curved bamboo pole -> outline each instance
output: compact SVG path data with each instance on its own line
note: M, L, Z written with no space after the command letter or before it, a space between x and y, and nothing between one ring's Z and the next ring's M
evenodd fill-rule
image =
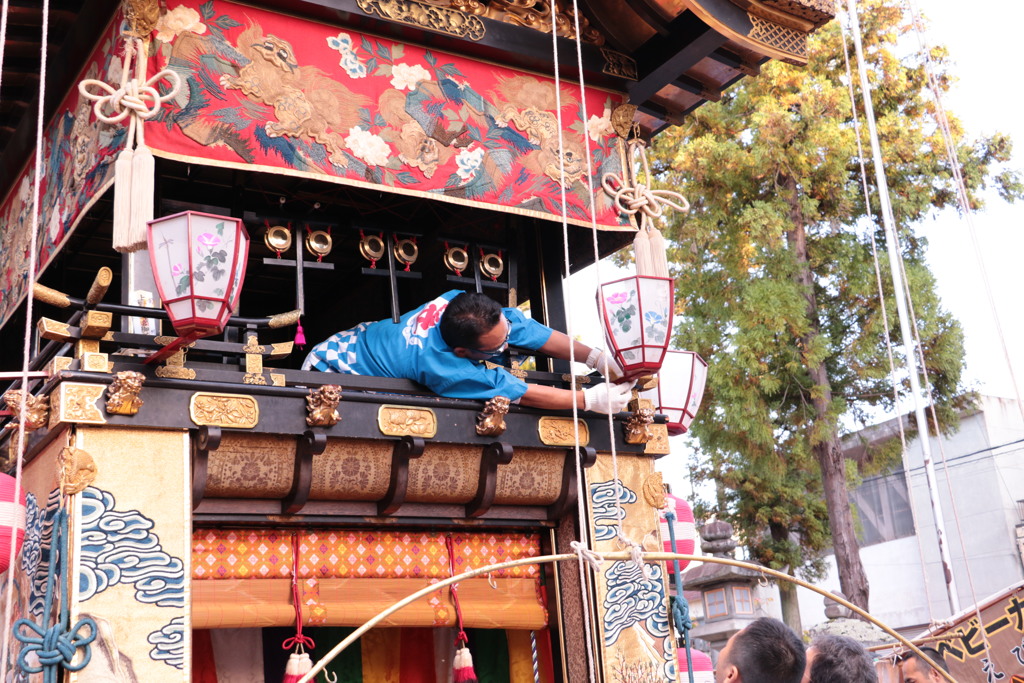
M406 597L372 618L339 643L317 662L311 670L300 679L298 683L308 683L337 656L366 632L392 614L421 598L442 588L469 578L507 568L528 564L543 564L580 559L576 552L538 557L523 558L474 569L430 585ZM948 683L958 683L955 679L934 662L913 643L847 600L790 575L765 567L732 559L712 556L699 556L677 553L654 552L642 554L645 561L666 561L675 559L734 566L756 571L764 575L791 582L834 600L880 628L924 661L929 663ZM632 559L630 552L614 552L600 555L604 561L627 561Z

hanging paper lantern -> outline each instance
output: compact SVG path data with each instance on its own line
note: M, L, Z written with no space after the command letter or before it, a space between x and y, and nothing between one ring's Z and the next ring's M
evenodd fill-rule
M633 276L600 285L598 303L608 343L626 378L630 379L659 372L671 336L673 308L673 279L661 277Z
M11 545L13 537L15 557L19 553L24 539L26 524L25 493L18 490L15 478L5 474L0 474L0 573L7 571L11 554Z
M694 683L714 683L714 672L711 657L702 651L691 648L690 653L690 661L687 660L685 647L677 647L677 660L678 666L677 681L688 681L688 673L692 670Z
M693 554L696 547L696 532L694 516L690 505L683 499L669 494L665 494L666 506L659 516L659 527L661 536L663 540L665 552L677 552L683 554ZM670 510L674 512L676 517L674 528L676 544L673 549L668 522L664 514ZM685 569L690 562L687 560L679 560L680 571ZM670 561L666 563L670 574L674 573L674 563Z
M700 406L706 384L708 365L696 352L688 351L668 350L658 376L658 383L655 388L642 393L642 397L651 400L658 412L667 416L667 429L670 434L677 435L686 433Z

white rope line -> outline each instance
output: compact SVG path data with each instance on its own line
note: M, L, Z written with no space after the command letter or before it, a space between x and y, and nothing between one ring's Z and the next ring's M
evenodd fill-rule
M36 145L34 159L34 176L32 202L32 213L27 285L29 291L36 280L41 177L45 171L43 160L43 142L49 20L49 0L42 0L41 44L36 129ZM15 471L15 487L16 503L20 496L26 440L26 405L29 394L28 379L33 326L34 298L30 290L26 298L25 329L23 348L22 377L20 388L22 399L18 431ZM16 546L14 539L15 531L12 526L4 617L6 626L12 615ZM7 672L10 629L5 627L3 631L0 660L0 671ZM4 31L6 31L7 1L4 5ZM6 32L0 38L0 43L6 43Z
M881 311L890 377L893 388L894 407L901 447L901 458L909 491L910 465L908 447L904 425L891 336L889 332L889 322L880 265L874 231L874 214L871 205L864 151L861 139L862 132L856 104L852 72L849 61L846 33L847 27L840 21L840 31L843 44L843 53L856 142L865 204L865 212L869 219L868 234L870 238L873 261ZM934 616L921 534L915 534L926 601L927 612L930 622L934 623ZM918 516L914 505L909 505L914 529L919 529Z
M682 194L671 190L653 189L647 184L653 181L643 143L631 140L626 143L628 150L626 158L629 167L622 169L622 176L612 173L605 173L602 178L602 187L620 213L631 216L641 213L641 221L638 227L642 229L653 223L653 219L663 216L665 204L678 211L685 212L689 211L690 205ZM638 181L632 169L634 156L638 150L647 183Z
M940 87L931 66L930 52L919 13L913 0L906 0L923 59L923 66L936 108L936 118L941 131L954 181L958 200L962 215L967 224L985 292L996 329L996 333L1002 350L1021 416L1024 418L1024 403L1016 377L988 276L971 209L968 194L951 129L943 102Z
M601 572L604 559L602 555L591 549L581 542L574 541L569 544L573 551L577 553L582 562L586 562L597 575Z
M577 400L578 394L576 376L573 367L575 363L575 340L572 334L571 316L566 316L566 332L569 339L570 382L575 455L575 464L577 475L577 521L581 541L574 541L569 545L575 549L577 555L584 628L584 635L590 681L596 681L596 655L594 651L594 629L591 623L591 613L588 576L585 570L588 565L599 575L600 565L591 561L588 555L590 542L589 527L586 517L586 511L589 507L589 489L587 485L586 474L582 469L580 450L580 437ZM559 137L559 157L561 213L565 275L569 275L570 267L568 227L565 180L564 146L564 133L562 116L561 85L557 37L556 12L551 11L551 29L557 128ZM611 446L614 450L614 438Z

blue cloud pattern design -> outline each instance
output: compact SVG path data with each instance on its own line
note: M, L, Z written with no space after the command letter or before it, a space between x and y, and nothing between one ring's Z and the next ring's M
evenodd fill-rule
M616 561L604 574L607 584L607 591L603 604L606 611L604 618L604 643L606 647L612 646L624 630L635 624L643 623L649 633L656 638L664 638L670 635L662 576L662 569L659 564L647 563L652 578L645 578L640 567L632 561Z
M619 521L625 517L625 511L620 507L616 505L616 484L614 480L591 485L592 512L595 526L595 540L601 541L614 539L619 529ZM619 504L636 503L637 494L619 482Z
M43 612L49 562L52 543L53 522L60 498L58 489L54 489L49 494L45 508L40 508L34 494L26 493L26 530L21 559L21 567L29 581L28 613L34 617L39 617Z
M161 661L168 665L181 670L184 665L184 654L185 630L184 617L179 616L174 618L162 628L149 634L147 638L148 642L154 646L149 652L151 659Z
M140 602L167 607L184 607L184 567L182 561L164 552L157 535L152 532L155 523L137 510L116 511L114 498L111 493L89 486L82 493L82 521L80 590L82 602L117 584L132 584L136 589L135 598Z

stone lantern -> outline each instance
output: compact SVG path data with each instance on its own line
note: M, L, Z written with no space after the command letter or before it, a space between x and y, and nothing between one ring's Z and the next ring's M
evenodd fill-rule
M686 590L700 590L703 616L691 632L693 636L707 640L715 650L720 650L731 636L759 617L755 604L755 590L761 574L754 570L722 564L704 563L685 572L683 576ZM733 558L736 545L733 535L733 527L725 521L715 521L704 525L701 531L702 544L701 548L704 553L719 557Z

